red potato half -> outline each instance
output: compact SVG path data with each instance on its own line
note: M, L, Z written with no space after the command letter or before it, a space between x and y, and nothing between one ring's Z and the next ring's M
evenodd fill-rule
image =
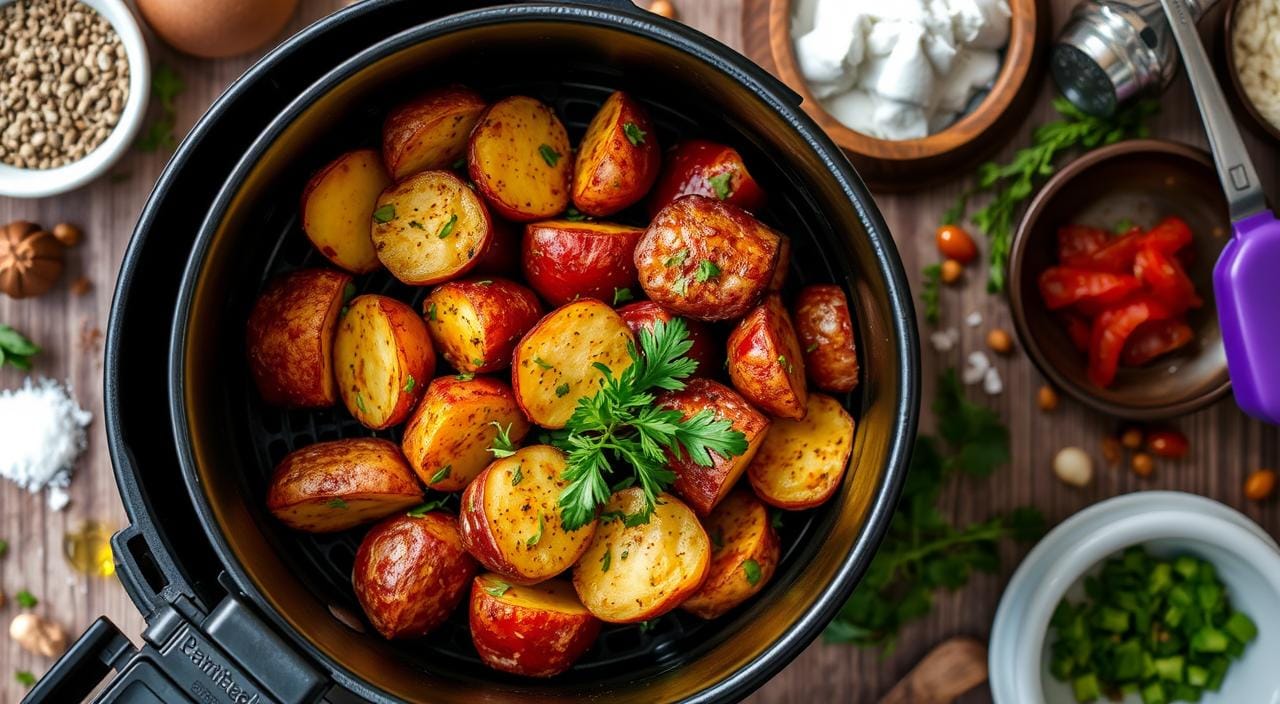
M668 466L677 474L672 489L679 495L700 515L705 516L711 513L716 506L733 488L746 469L762 443L770 423L769 419L757 411L736 392L720 383L705 378L696 378L689 381L684 389L663 394L657 401L659 405L680 411L686 420L705 410L710 411L716 419L730 420L733 429L743 433L748 443L746 451L741 455L727 458L711 451L712 465L699 466L687 454L678 459L668 453Z
M626 93L617 90L609 96L589 124L579 148L574 168L571 194L574 205L581 212L600 217L611 215L639 201L648 191L658 176L661 158L655 130L643 107Z
M522 336L532 328L542 316L542 307L535 294L527 288L510 280L498 278L485 279L472 278L446 283L433 289L423 303L427 327L442 356L457 370L470 373L495 371L506 368L511 362L513 349Z
M827 395L815 393L809 396L807 413L802 420L775 420L747 471L749 483L763 501L779 508L797 510L815 507L827 501L836 492L846 470L852 450L855 422L838 401Z
M684 319L692 344L686 356L696 361L698 365L693 376L710 376L715 374L720 367L723 356L711 330L706 324L696 320ZM669 323L677 317L652 301L637 301L616 309L638 340L641 329L652 329L658 321Z
M571 416L579 398L596 393L601 373L592 366L598 362L608 367L616 377L632 363L628 348L634 340L626 323L609 305L595 299L581 299L554 310L535 325L516 346L512 363L513 390L522 410L536 424L549 429L562 428Z
M357 274L374 271L381 266L371 238L371 218L379 196L392 182L375 150L363 149L345 153L316 173L304 188L301 209L303 230L316 248L335 265Z
M492 218L493 231L489 244L481 254L470 274L477 276L487 275L510 276L519 273L521 252L520 234L512 224L497 218Z
M463 490L494 458L488 451L501 429L506 430L512 443L519 443L530 430L530 424L518 407L511 389L499 380L483 377L464 379L449 376L435 379L426 388L426 392L405 428L401 446L406 458L420 480L433 490L448 492Z
M799 419L804 417L808 393L805 378L805 366L799 341L789 315L783 306L780 297L773 295L743 318L729 336L727 347L728 371L733 385L747 400L771 415L781 418Z
M512 456L494 461L472 481L462 495L460 520L462 540L468 551L487 568L518 584L534 584L553 577L570 568L589 546L596 529L595 520L573 531L564 530L558 504L560 495L568 485L562 476L566 466L565 456L559 449L546 445L533 445L519 450Z
M386 516L422 502L423 492L397 447L389 441L370 438L352 438L313 444L290 453L275 468L267 494L266 506L277 519L294 529L318 533L342 531Z
M471 179L489 204L502 216L517 222L525 222L547 218L564 211L569 202L573 155L566 130L552 109L538 100L523 96L513 96L494 103L483 114L471 135L468 152L468 168Z
M634 290L638 283L633 251L645 230L640 228L601 222L554 220L526 225L522 248L524 278L544 299L556 306L581 298L594 298L611 303L620 289Z
M779 538L772 526L767 507L749 490L739 489L729 495L703 523L713 546L709 575L699 590L681 605L682 609L704 619L716 618L749 599L764 588L775 572L781 553Z
M657 617L674 609L701 586L708 573L710 558L710 541L694 513L676 497L664 493L659 495L655 509L647 523L627 527L622 519L602 520L592 543L574 569L573 584L584 606L602 621L614 623L633 623ZM614 493L601 515L627 516L639 513L644 507L643 490L635 487Z
M529 677L550 677L568 670L594 643L600 631L600 622L581 604L570 583L559 580L551 580L530 586L511 584L500 575L490 573L477 576L472 585L470 607L470 630L474 646L485 664L496 670Z
M382 295L368 294L351 300L340 320L333 345L335 373L340 394L349 412L362 424L372 429L384 429L401 423L415 407L436 367L436 356L423 319L407 304Z
M852 317L845 291L837 285L824 284L808 286L801 290L794 303L794 324L798 338L804 351L805 366L809 379L820 389L840 393L852 391L857 386L859 371Z
M693 194L721 200L750 212L757 212L765 204L765 193L748 171L740 154L731 147L703 140L689 140L676 145L665 157L665 165L652 191L649 201L649 213L654 215L681 196Z
M443 512L432 512L419 516L397 515L373 526L365 536L356 553L352 579L356 597L366 616L380 634L387 639L417 638L425 635L443 623L462 600L478 568L476 562L463 549L455 517Z
M384 162L394 179L399 180L420 171L446 169L463 156L472 130L487 105L482 97L471 89L458 85L454 85L429 91L408 102L398 106L388 114L382 129L382 153Z
M255 303L246 325L246 344L251 373L264 402L273 406L301 408L318 408L332 406L339 398L333 372L332 344L340 311L353 288L348 290L353 278L347 273L321 269L308 269L289 273L271 281Z
M447 171L425 171L395 184L382 193L373 212L372 237L379 259L398 280L411 285L430 285L461 276L474 266L489 245L493 230L491 218L481 199L458 177Z
M773 280L781 251L782 236L737 207L696 195L681 197L658 213L636 247L635 258L640 283L649 298L675 313L700 320L727 320L741 317L762 298Z

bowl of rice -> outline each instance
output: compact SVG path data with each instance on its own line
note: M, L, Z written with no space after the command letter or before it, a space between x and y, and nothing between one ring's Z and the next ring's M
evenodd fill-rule
M1259 135L1280 143L1280 0L1230 0L1224 10L1220 46L1219 66L1233 90L1232 101L1238 115L1243 112L1248 118L1244 120Z

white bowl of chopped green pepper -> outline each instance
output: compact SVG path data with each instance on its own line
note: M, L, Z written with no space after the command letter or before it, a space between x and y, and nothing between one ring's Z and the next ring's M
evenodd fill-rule
M1241 513L1203 497L1177 492L1141 492L1104 501L1074 515L1050 532L1028 555L1013 576L998 609L990 641L990 682L996 704L1063 704L1092 701L1121 701L1127 704L1171 704L1182 700L1211 704L1280 704L1280 551L1274 539Z

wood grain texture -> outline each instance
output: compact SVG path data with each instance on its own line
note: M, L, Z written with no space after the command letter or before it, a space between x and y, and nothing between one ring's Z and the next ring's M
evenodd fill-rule
M63 534L90 517L119 528L125 521L108 458L101 419L102 343L83 344L84 330L104 330L116 273L138 214L168 155L133 153L116 166L115 175L62 197L38 200L0 199L0 222L23 217L49 225L65 220L81 224L86 242L70 253L67 276L53 292L39 299L18 301L0 297L0 321L18 327L46 348L36 372L73 383L81 404L95 415L89 446L71 488L72 505L62 513L47 510L44 500L0 481L0 538L10 541L10 554L0 562L0 587L10 598L0 612L6 624L17 611L11 596L25 587L42 599L38 610L77 634L104 613L135 639L144 623L116 581L74 575L61 556ZM1197 492L1235 505L1274 534L1280 533L1280 508L1275 501L1259 506L1244 502L1241 485L1246 473L1259 466L1280 466L1280 433L1244 419L1228 401L1174 422L1192 439L1192 453L1179 463L1163 462L1153 478L1141 481L1127 471L1103 469L1094 485L1082 490L1066 488L1054 479L1048 465L1054 451L1070 443L1096 451L1098 439L1114 424L1067 400L1052 416L1035 411L1034 394L1042 381L1024 355L996 360L1007 386L1004 395L987 400L1010 423L1014 461L991 480L957 480L944 497L944 506L958 521L974 521L1016 506L1035 504L1055 522L1102 498L1140 489L1165 488ZM1002 575L978 577L962 592L940 595L932 615L906 629L895 652L884 658L873 652L816 643L750 700L764 703L875 702L933 646L952 635L986 637L1002 586L1021 554L1007 545ZM957 179L935 189L910 195L876 196L915 285L920 267L935 260L932 232L939 216L964 184ZM674 0L682 20L737 49L767 46L766 0ZM188 129L215 98L256 56L217 61L189 59L153 43L153 54L179 71L188 86L177 102L179 129ZM961 326L961 350L978 349L990 325L1013 331L1006 303L983 292L983 274L975 270L966 286L943 293L943 316L957 323L970 311L981 311L986 321L980 329ZM1203 145L1204 141L1183 80L1171 89L1156 133ZM19 668L41 674L51 663L19 650L8 638L0 638L0 702L16 702L23 693L11 674ZM341 0L306 0L291 23L290 33L344 4ZM1274 148L1246 135L1268 187L1280 176ZM926 399L931 397L937 370L961 362L961 351L940 355L925 347ZM1030 121L1014 133L998 155L1007 156L1049 112L1046 83ZM71 295L68 284L83 274L94 283L86 296ZM20 385L23 376L7 369L0 371L0 389ZM1052 0L1057 24L1062 22L1074 0ZM960 699L967 704L991 700L984 686Z

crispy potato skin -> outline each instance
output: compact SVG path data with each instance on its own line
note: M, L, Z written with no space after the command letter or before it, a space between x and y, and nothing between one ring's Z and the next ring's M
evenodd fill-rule
M327 165L313 176L304 188L301 201L302 227L314 246L334 265L357 274L372 272L381 266L376 254L371 237L371 219L377 198L392 182L375 150L363 149L345 153Z
M634 289L637 285L637 274L634 259L634 251L644 229L601 222L577 222L566 220L554 220L526 225L521 256L525 280L545 299L556 307L585 296L610 303L619 289Z
M565 530L560 520L558 500L567 483L561 478L566 465L563 453L549 445L533 445L517 451L515 455L494 461L472 481L462 495L460 521L462 541L469 553L488 569L517 584L534 584L553 577L570 568L588 547L596 529L595 520L573 531Z
M602 621L613 623L632 623L657 617L675 608L700 587L707 575L710 561L710 541L694 513L676 497L663 492L648 523L629 527L621 520L602 521L593 541L574 569L573 584L584 606ZM629 515L639 512L645 505L641 488L634 487L615 493L604 507L603 514L619 513Z
M635 249L635 260L641 285L650 299L675 313L700 320L723 320L739 318L760 300L773 279L780 253L782 236L738 207L697 195L689 195L676 200L656 215ZM699 274L707 261L716 267L719 273L709 276Z
M858 384L858 363L850 309L843 289L835 284L809 285L801 290L794 303L796 333L805 352L805 368L810 379L820 389L840 393L852 391Z
M731 421L733 429L743 433L748 443L747 450L741 455L727 459L712 451L713 465L703 467L697 464L687 455L677 459L668 452L668 466L677 474L672 488L700 516L707 516L730 491L746 469L762 442L770 422L737 393L723 384L704 378L696 378L690 380L684 389L665 393L656 401L659 405L680 411L686 420L704 410L709 410L717 418Z
M463 275L475 266L491 241L493 230L492 220L483 202L463 181L448 171L424 171L395 183L380 195L374 211L372 237L375 249L381 262L398 280L411 285L431 285ZM394 213L383 223L378 216L381 208L390 208Z
M371 528L358 548L353 569L353 585L357 599L369 620L379 633L389 639L421 637L442 624L463 598L478 568L475 562L463 549L454 517L444 512L431 512L417 518L402 514L393 516Z
M545 316L517 343L512 362L512 386L521 409L536 424L549 429L563 428L571 415L579 397L595 394L600 373L591 364L598 362L609 367L616 376L632 363L627 346L633 339L629 328L619 315L604 302L588 298L564 305Z
M547 218L564 211L569 202L573 155L566 130L552 109L534 98L522 96L512 96L496 102L485 111L471 134L468 150L468 168L471 179L490 205L502 216L517 222L527 222ZM550 161L542 154L544 144L549 150Z
M600 622L583 607L568 582L553 579L534 586L509 585L500 575L490 573L477 576L472 585L469 615L472 640L483 662L495 670L531 677L550 677L568 670L593 644L600 631Z
M331 350L338 316L344 301L345 289L353 278L347 273L321 269L306 269L285 274L269 283L254 305L246 326L247 350L252 375L263 399L268 405L298 408L318 408L332 406L338 397L333 371Z
M510 366L513 349L522 336L538 322L544 311L534 292L510 280L498 278L484 279L471 278L446 283L435 288L424 301L424 314L431 337L448 363L461 372L481 373L500 370Z
M370 294L357 297L350 302L340 321L334 343L334 362L336 378L342 399L352 416L370 429L384 429L400 423L408 416L422 395L425 381L431 378L436 365L436 356L423 319L409 306L387 296Z
M580 212L600 217L611 215L639 201L646 194L657 178L661 162L661 156L655 130L642 106L627 94L617 91L609 96L588 126L579 149L574 169L571 194L574 205ZM628 135L628 124L632 131Z
M383 160L394 179L399 180L420 171L447 168L464 155L470 133L487 105L480 95L460 84L429 91L393 109L384 121L382 133L382 150Z
M397 447L389 441L371 438L353 438L313 444L290 453L276 467L267 493L266 506L276 517L291 528L311 532L336 532L378 519L423 501L423 493Z
M685 319L692 345L686 356L696 361L698 365L693 376L710 376L716 374L720 367L723 356L718 345L714 341L714 336L709 326L697 320ZM641 329L652 329L658 321L670 323L676 316L652 301L636 301L616 309L638 341Z
M806 387L804 361L798 339L789 315L778 296L772 295L762 304L746 315L729 335L727 347L729 376L735 388L750 402L775 417L797 419L804 417L808 393Z
M712 557L708 576L699 590L682 604L681 608L703 619L717 618L752 597L765 587L775 572L781 553L779 539L771 524L767 508L754 494L744 489L737 489L728 496L703 523L712 543ZM754 561L758 574L748 568L748 561Z
M748 479L756 494L765 502L782 509L797 510L815 507L827 501L836 491L846 470L853 445L855 422L838 401L827 395L816 393L809 395L807 412L803 420L776 420L766 435L763 444L748 468Z
M652 191L649 203L649 213L654 215L681 196L693 194L714 198L719 197L711 179L729 173L727 202L749 212L757 212L765 203L765 193L748 171L739 153L731 147L703 140L689 140L678 144L667 154L664 168Z
M455 377L440 377L432 381L405 428L401 446L410 465L424 484L435 490L449 492L463 490L490 462L493 456L488 452L498 432L495 422L508 430L511 441L517 444L530 431L531 425L517 406L513 393L505 383L493 378L460 379ZM431 481L446 465L450 468L440 480Z

